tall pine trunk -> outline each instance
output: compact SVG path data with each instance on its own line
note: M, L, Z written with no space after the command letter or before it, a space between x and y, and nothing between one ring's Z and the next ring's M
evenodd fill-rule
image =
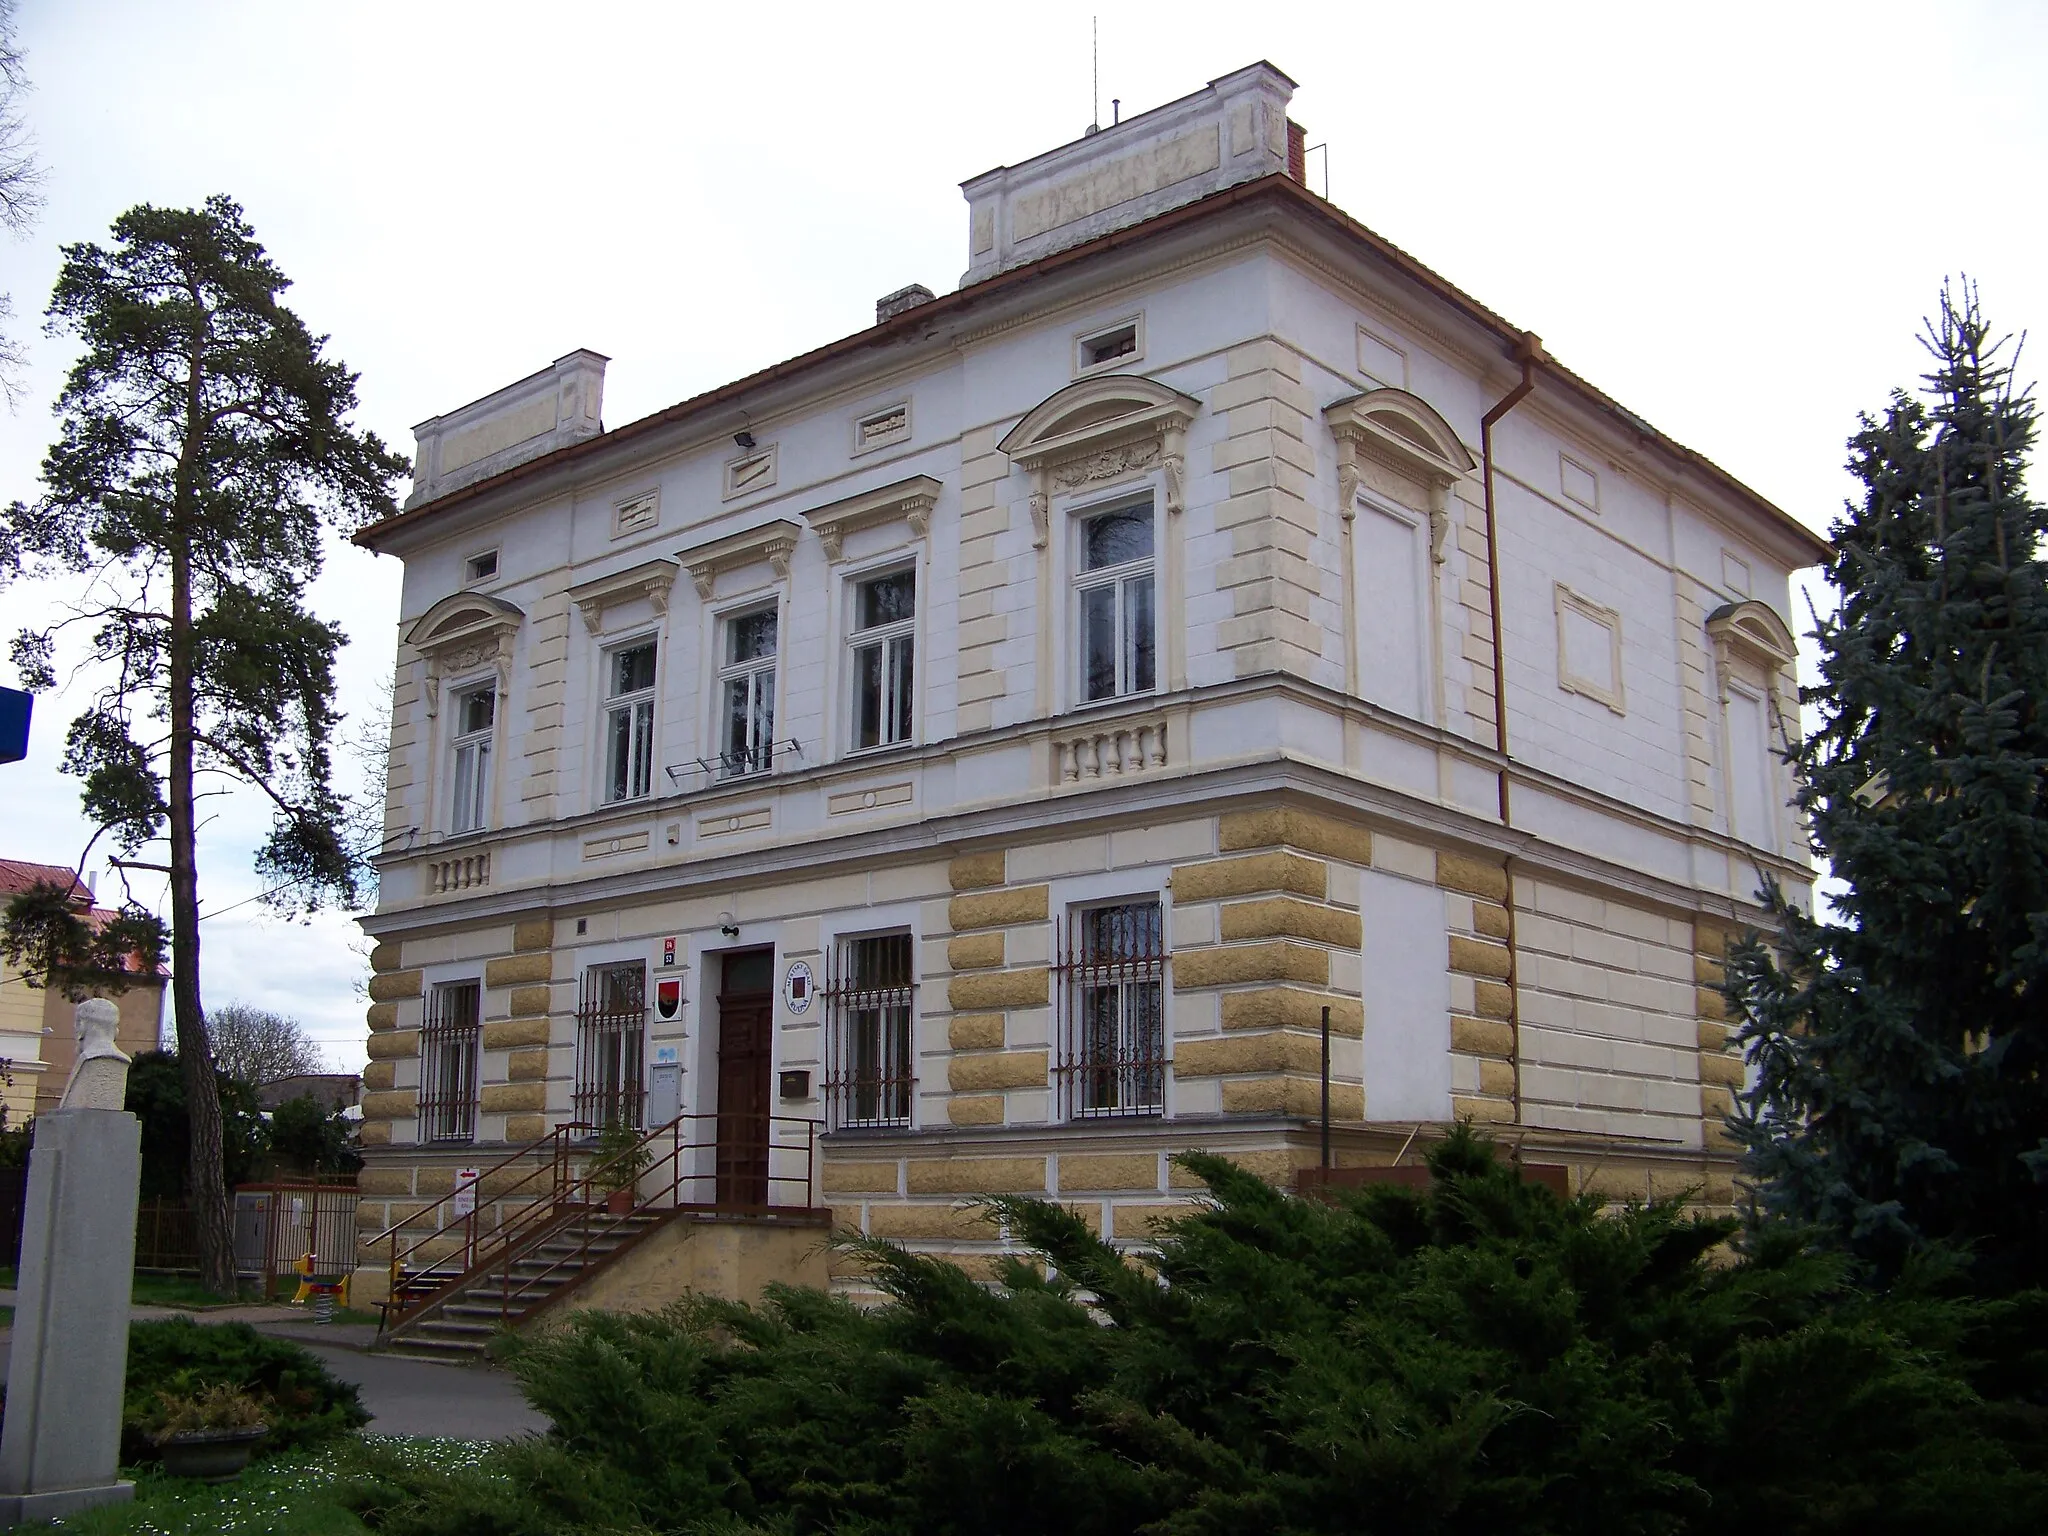
M201 338L195 334L188 385L187 430L177 474L172 531L172 592L168 692L170 726L168 810L171 872L173 1012L188 1115L189 1151L185 1188L193 1216L203 1286L228 1298L236 1293L232 1232L225 1181L222 1110L200 994L195 800L194 795L195 710L191 535L186 523L194 494L191 461L200 430Z

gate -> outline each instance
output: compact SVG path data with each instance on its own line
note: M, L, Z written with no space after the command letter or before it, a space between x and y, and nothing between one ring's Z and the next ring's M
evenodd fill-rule
M235 1195L234 1246L237 1275L258 1280L265 1295L297 1284L299 1259L311 1252L314 1275L345 1276L355 1268L357 1196L355 1179L324 1179L316 1177L307 1180L238 1185Z

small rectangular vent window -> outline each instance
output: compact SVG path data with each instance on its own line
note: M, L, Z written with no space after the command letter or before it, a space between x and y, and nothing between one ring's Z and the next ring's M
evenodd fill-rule
M1082 367L1088 369L1099 367L1136 355L1139 349L1136 322L1131 322L1083 339L1080 344Z
M863 416L855 424L855 438L853 451L857 454L908 438L910 434L910 412L908 403L902 403Z
M465 562L465 581L473 583L490 579L498 573L499 555L495 549L470 556Z
M659 519L659 501L657 493L648 493L619 503L615 509L614 538L648 530L656 526Z

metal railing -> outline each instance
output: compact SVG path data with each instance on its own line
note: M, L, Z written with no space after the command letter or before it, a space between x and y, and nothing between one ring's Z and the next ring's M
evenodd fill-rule
M365 1246L388 1245L390 1296L383 1325L386 1333L419 1317L440 1301L485 1279L499 1278L500 1319L522 1314L527 1302L548 1295L564 1270L573 1275L589 1270L591 1250L640 1229L648 1211L746 1215L796 1211L814 1215L819 1121L786 1117L747 1117L744 1126L731 1123L740 1117L688 1113L644 1133L622 1159L639 1166L638 1175L615 1196L612 1166L593 1152L589 1139L597 1128L580 1120L561 1124L550 1135L479 1172L470 1201L446 1200L387 1227ZM749 1204L717 1199L719 1145L764 1140L768 1156L765 1202ZM522 1260L573 1217L573 1246L534 1273L516 1274ZM520 1208L487 1222L484 1204L501 1213L510 1204ZM508 1183L499 1180L529 1159L533 1164ZM446 1208L451 1213L437 1223L429 1220Z

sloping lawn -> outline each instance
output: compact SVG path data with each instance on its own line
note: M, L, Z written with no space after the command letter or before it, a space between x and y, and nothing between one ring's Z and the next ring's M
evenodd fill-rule
M487 1442L351 1436L310 1451L289 1453L252 1465L237 1482L216 1487L167 1477L153 1470L137 1478L136 1499L128 1505L103 1509L57 1524L21 1528L79 1536L366 1536L367 1529L350 1510L361 1493L401 1470L432 1468L450 1471L474 1465L487 1449Z

